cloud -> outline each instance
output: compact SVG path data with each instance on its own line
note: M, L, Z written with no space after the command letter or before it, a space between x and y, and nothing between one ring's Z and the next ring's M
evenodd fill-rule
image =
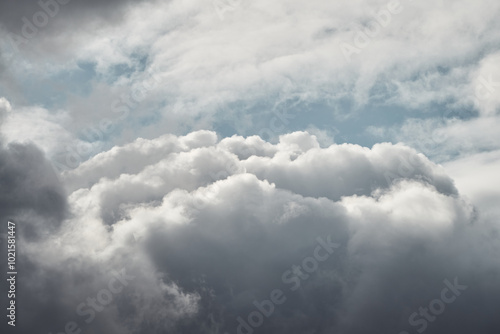
M446 162L444 166L448 174L452 176L461 192L468 197L481 208L485 215L489 219L496 220L496 213L498 200L500 195L498 191L498 179L495 174L499 167L500 163L500 151L496 150L495 151L478 153L476 154Z
M434 161L439 162L444 162L484 152L494 151L500 148L498 144L500 139L497 129L499 125L500 118L496 116L481 116L476 118L463 119L454 117L452 118L436 118L422 119L412 118L406 119L401 125L386 127L388 128L371 126L367 128L367 132L375 136L376 140L387 140L404 143L429 157Z
M487 116L491 116L498 115L500 104L499 91L500 93L500 69L499 64L500 58L500 54L498 51L497 53L491 54L484 58L481 62L473 83L475 102L482 115Z
M86 333L237 333L243 321L250 323L264 303L271 312L254 331L264 333L319 333L418 332L491 333L498 333L498 261L497 192L490 190L498 163L498 70L499 1L399 1L399 10L388 0L366 1L234 1L79 1L47 0L59 13L44 13L37 1L0 3L0 90L9 93L0 99L3 145L0 149L0 218L18 223L19 289L19 332L61 332L72 321ZM381 140L370 148L352 144L333 144L359 119L361 129ZM457 281L468 287L442 313L424 316L425 308L442 304L444 287ZM124 269L130 279L118 293L109 286ZM268 301L279 288L287 300L270 310ZM306 272L319 250L330 255ZM324 246L327 239L341 246L331 254ZM249 136L218 137L213 129ZM356 51L347 57L341 46L347 43ZM267 130L274 143L254 135ZM63 170L59 181L53 167ZM401 144L379 143L387 139Z
M67 28L76 28L82 24L89 23L91 15L93 20L98 20L103 24L115 24L123 19L123 15L124 9L130 5L130 1L110 1L102 2L98 1L66 0L44 0L40 1L31 1L5 2L1 4L0 11L0 19L3 28L12 33L22 35L22 28L24 23L23 16L37 28L46 29L52 28L51 33L61 33L50 26L55 24L54 21L59 24L63 22ZM49 17L48 22L44 24L43 16ZM41 28L34 24L40 22ZM45 15L37 14L39 12L45 13Z
M92 309L88 298L97 297L98 308L93 311L94 315L90 321L98 328L114 333L119 333L127 330L126 324L121 324L116 311L122 301L133 309L121 311L142 315L141 320L150 318L155 321L167 317L161 324L167 329L175 319L196 312L197 294L183 294L172 281L164 284L161 277L152 276L146 277L140 272L155 272L139 260L135 269L128 262L127 269L123 269L123 260L116 259L111 261L95 257L94 250L88 249L85 243L77 242L72 245L63 240L75 239L88 241L83 234L94 233L102 226L100 222L84 221L73 203L69 203L67 194L52 165L46 158L43 152L33 144L11 143L0 149L0 218L3 222L12 221L16 226L16 270L20 273L16 283L17 314L24 314L22 323L17 317L17 327L21 333L63 330L69 322L71 327L77 313L82 321L78 326L87 325ZM140 283L131 291L126 289L127 283L121 288L124 292L115 296L113 306L104 309L100 303L102 292L116 276L130 278ZM6 248L6 228L2 233L1 245ZM7 257L2 257L0 264L7 269ZM8 291L7 282L3 280L1 286L4 291ZM7 305L7 299L5 294L2 298L2 305ZM88 228L92 225L96 228L93 232ZM102 237L107 233L101 227ZM95 320L95 313L102 315ZM93 244L98 243L98 239L94 239ZM118 289L114 283L113 289ZM5 330L7 325L2 323Z
M142 139L97 155L79 167L62 175L69 193L68 200L71 215L47 238L19 243L27 262L31 264L37 274L20 285L32 293L22 302L36 310L49 299L51 313L61 311L58 317L28 311L20 329L55 331L71 320L88 331L119 333L238 333L239 317L248 323L250 314L278 288L287 300L273 306L273 310L254 331L264 333L332 332L357 333L415 331L426 323L428 333L478 331L491 334L500 325L494 311L500 291L498 287L497 227L490 221L479 219L475 208L457 192L453 182L442 169L411 149L401 145L379 144L370 149L346 144L321 148L315 136L302 131L284 135L277 144L270 144L255 136L246 138L236 136L219 140L213 132L199 131L183 136L166 135L153 140ZM89 324L73 312L88 296L96 296L121 267L135 279ZM446 310L431 321L418 314L420 307L426 307L441 294L446 281L468 286ZM314 254L328 257L311 268ZM408 319L415 311L420 325L411 324ZM49 291L47 298L33 292L40 290Z
M8 71L16 80L9 79L2 85L7 86L18 80L22 82L33 75L33 68L44 68L38 75L59 83L61 73L81 71L77 64L93 64L95 72L85 93L64 92L70 98L59 101L76 121L83 119L97 124L105 117L114 117L112 105L123 94L130 94L134 86L148 78L147 70L154 71L161 83L158 88L148 93L124 122L129 132L118 130L110 140L124 144L138 136L152 138L159 136L166 130L180 135L199 128L214 129L219 122L237 128L240 134L250 135L258 133L258 123L263 115L296 104L301 113L321 105L338 116L355 117L356 113L373 105L396 106L403 112L410 110L425 116L438 104L451 110L472 109L491 114L491 106L485 102L475 103L475 90L483 72L488 76L494 66L500 37L496 18L500 9L496 1L471 3L467 1L399 1L401 10L391 15L388 23L376 23L381 11L387 11L388 0L326 3L312 0L306 7L299 1L270 3L265 1L235 2L220 16L220 2L184 1L126 3L106 2L82 2L73 0L55 17L54 30L33 40L33 48L38 55L30 57L7 52ZM339 46L342 42L356 45L356 36L374 24L379 27L378 33L348 63ZM305 122L300 129L305 130L310 124ZM4 39L4 46L8 50L8 40ZM278 133L289 132L289 127ZM82 94L86 101L82 107Z
M66 194L56 174L42 152L33 144L24 145L15 143L11 143L5 147L0 148L0 181L2 185L1 204L1 220L20 218L20 220L28 219L21 228L26 235L39 238L44 234L52 231L51 227L56 228L65 216L67 208Z
M16 222L16 231L17 241L21 241L20 236L29 244L37 244L45 241L51 235L57 232L63 221L69 215L69 210L66 193L56 174L40 149L32 144L25 145L12 142L4 147L3 142L0 147L0 219L2 223L2 236L0 244L3 249L7 249L7 221ZM28 258L24 256L24 250L18 248L16 253L19 272L31 273L23 278L27 281L33 280L33 285L21 283L26 289L17 296L17 301L26 306L27 315L31 312L29 307L32 296L27 290L43 286L43 277L38 270L38 264L33 262ZM7 257L3 256L0 260L2 267L7 268ZM2 280L1 287L3 291L9 291L6 280ZM1 298L2 306L7 306L7 293ZM8 327L5 321L2 326ZM35 290L30 292L35 294Z
M10 112L12 108L9 102L6 98L2 97L0 99L0 110L2 110L2 114L4 112Z

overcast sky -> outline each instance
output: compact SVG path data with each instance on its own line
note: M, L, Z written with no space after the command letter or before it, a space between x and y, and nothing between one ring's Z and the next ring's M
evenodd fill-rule
M127 334L194 333L213 334L418 333L497 334L500 329L500 208L500 2L496 0L342 0L332 1L190 0L96 1L73 0L1 1L0 6L0 168L1 270L7 271L7 221L17 222L17 315L15 328L2 321L7 333L92 333ZM2 280L2 308L7 307L7 282Z

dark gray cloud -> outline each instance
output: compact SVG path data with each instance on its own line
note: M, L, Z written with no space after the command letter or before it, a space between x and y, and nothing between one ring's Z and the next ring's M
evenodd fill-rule
M122 333L125 329L119 326L120 320L116 319L116 309L121 305L131 305L134 297L127 291L127 286L122 286L120 297L116 296L112 307L102 308L92 323L95 329L89 329L85 320L89 318L91 308L87 305L81 309L86 315L85 317L76 315L77 307L83 303L87 303L87 298L95 298L102 289L109 289L109 281L114 280L114 288L119 289L120 285L113 277L113 268L119 273L121 268L114 268L107 263L105 267L85 259L86 249L82 248L73 256L61 261L57 259L58 254L57 237L61 232L64 222L71 218L72 214L69 210L66 191L50 163L39 148L32 144L11 143L0 147L0 210L1 232L0 248L2 249L0 263L1 268L7 268L6 244L7 222L12 221L16 226L16 271L18 272L16 284L16 327L11 327L3 320L0 327L4 333L55 333L64 332L68 323L75 322L80 329L84 329L89 333L99 332ZM42 258L33 255L45 248L56 250L52 255ZM8 305L7 294L2 292L1 300L2 309L6 309ZM7 281L3 279L0 285L1 292L8 291Z
M0 52L9 52L13 51L15 55L25 57L31 61L36 62L45 59L51 59L57 62L66 61L74 57L74 50L87 40L81 37L90 31L96 35L100 35L103 29L121 24L125 19L127 9L132 5L137 5L139 1L123 1L113 0L109 1L61 0L42 0L43 6L37 1L1 1L0 6L0 37L3 41L5 49ZM152 0L142 0L139 2L147 2Z
M8 219L15 220L19 219L21 231L25 236L39 238L45 233L50 233L57 229L67 213L66 193L49 161L45 157L42 151L32 144L25 144L11 143L6 147L0 149L0 186L2 190L0 194L0 218L3 222Z
M393 219L392 215L375 210L352 216L344 212L340 206L330 208L320 201L312 203L298 197L294 200L311 208L311 212L302 214L280 225L271 223L274 215L290 199L285 192L271 190L263 185L261 189L242 177L232 177L222 184L217 192L220 204L211 204L194 215L189 224L178 226L169 224L168 216L152 230L144 241L157 267L186 291L199 293L202 297L196 321L179 325L177 333L193 332L210 333L224 332L237 334L238 316L245 319L257 309L254 303L269 300L271 291L278 288L284 292L287 300L281 305L275 305L271 316L255 329L255 333L398 333L404 330L414 334L422 325L412 326L407 319L421 307L429 308L429 303L440 298L445 285L444 280L467 285L467 289L433 321L427 321L427 333L457 332L467 333L476 328L486 333L494 333L500 323L490 312L498 312L499 308L495 301L500 291L493 283L499 274L496 260L483 258L485 249L479 249L477 235L485 232L485 226L473 225L467 217L457 217L450 230L439 232L433 231L436 221L431 221L425 230L414 230L404 219L392 223L403 225L398 228L388 221ZM318 243L315 238L329 236L342 247L310 274L302 268L303 279L298 279L300 287L293 291L294 283L282 281L283 274L294 265L301 265L307 257L312 257ZM483 242L491 246L497 238L485 238ZM399 209L408 210L413 206L409 202ZM356 221L366 221L367 226L358 226ZM422 315L414 318L422 324Z
M4 1L0 2L0 23L3 28L10 32L20 34L23 24L23 16L33 23L33 16L38 12L48 8L49 14L54 13L50 20L52 22L64 22L65 28L78 29L79 24L83 30L84 28L85 20L89 20L100 19L102 23L113 24L120 22L123 18L123 10L132 3L136 3L139 1L124 0L108 0L104 1L92 0L84 1L86 0L43 0L39 1L35 0L23 0L19 1ZM50 21L47 27L50 28Z
M48 312L42 301L47 299L51 289L60 286L56 280L59 275L50 275L50 282L47 281L49 277L42 273L37 263L32 262L25 254L18 244L34 244L56 233L62 222L68 215L66 193L50 163L45 157L42 151L32 144L22 144L13 143L0 147L0 216L2 237L0 244L2 255L0 262L2 268L7 268L6 243L7 222L11 221L16 223L17 250L16 255L18 272L23 273L17 283L18 294L17 301L21 304L27 306L20 309L18 315L30 319L36 314ZM33 324L25 323L25 329L18 332L34 332L38 326L32 325L40 322L33 322ZM7 294L2 293L2 306L6 305ZM3 292L7 291L6 281L2 280L1 287ZM2 322L2 328L8 327L5 322ZM49 303L57 309L57 303ZM43 291L34 291L43 286ZM45 318L52 319L55 314Z

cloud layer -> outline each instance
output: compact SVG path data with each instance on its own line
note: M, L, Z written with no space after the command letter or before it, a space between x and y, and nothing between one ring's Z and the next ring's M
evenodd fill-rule
M500 325L496 316L498 309L498 237L496 223L478 216L473 206L458 193L452 181L441 168L413 150L400 145L380 144L370 149L348 144L320 148L315 136L301 131L282 136L278 144L271 144L257 137L233 137L219 140L213 132L199 131L180 137L168 135L152 140L139 139L130 144L104 152L62 176L68 192L69 216L60 217L54 231L43 238L19 241L25 267L20 290L25 291L20 302L31 307L24 309L21 331L59 331L71 320L87 332L132 333L229 333L246 332L240 321L257 324L256 333L331 333L414 332L425 327L427 333L469 332L493 333ZM130 278L125 288L91 317L86 298L102 298L109 282L123 269ZM448 285L467 286L432 322L419 313L419 307L428 307ZM269 317L262 316L262 325L250 316L276 289L283 292ZM13 208L12 218L19 219L25 208Z

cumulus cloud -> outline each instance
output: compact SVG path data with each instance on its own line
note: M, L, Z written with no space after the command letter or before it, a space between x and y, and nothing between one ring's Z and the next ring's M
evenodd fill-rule
M0 219L16 221L19 229L19 332L68 332L67 326L91 333L350 333L498 333L498 316L498 192L491 189L499 166L498 59L500 2L494 0L386 1L223 1L122 1L44 0L0 2L0 89L7 98L0 97L1 144L0 151ZM372 141L371 148L348 143L344 132L359 130L362 143Z
M248 317L279 288L281 301L254 331L263 333L328 333L415 332L426 324L426 332L493 333L500 325L496 316L498 289L497 227L489 221L479 219L475 208L457 192L453 182L442 169L414 150L401 145L379 144L371 148L342 144L321 148L315 136L302 131L284 135L276 145L255 137L233 137L219 140L213 131L197 131L181 137L166 135L153 140L139 139L133 143L101 153L62 177L69 194L67 199L71 214L46 239L26 240L20 246L26 259L38 273L36 280L27 278L21 285L31 292L44 288L51 297L32 293L24 301L36 310L46 303L60 312L58 316L28 311L22 329L54 331L72 320L88 332L133 333L237 333L242 320L248 324L256 322ZM88 297L96 296L121 267L134 279L89 324L75 314L75 308ZM419 309L440 298L447 283L462 287L453 303L431 321L419 313ZM418 324L408 322L416 311Z

